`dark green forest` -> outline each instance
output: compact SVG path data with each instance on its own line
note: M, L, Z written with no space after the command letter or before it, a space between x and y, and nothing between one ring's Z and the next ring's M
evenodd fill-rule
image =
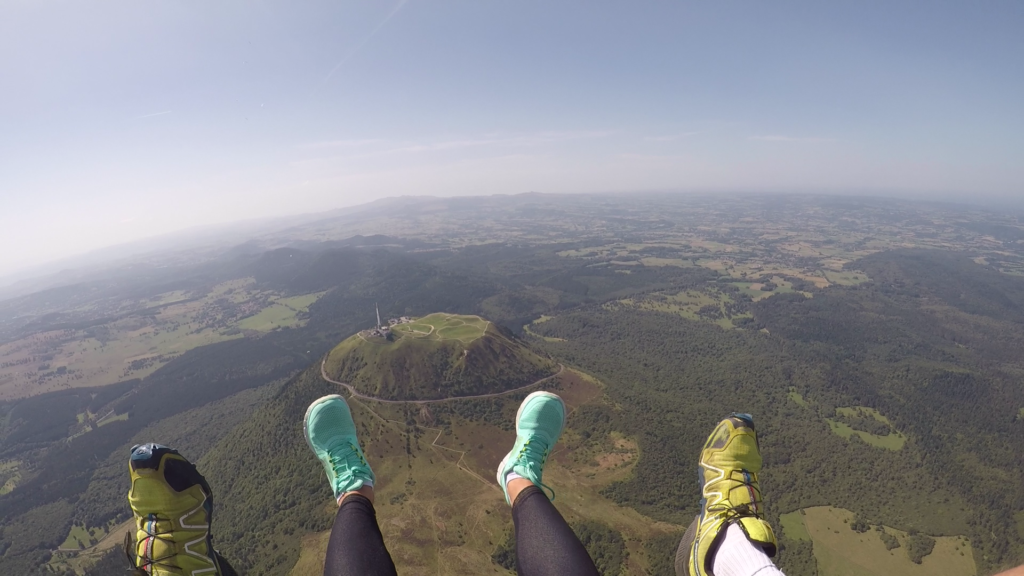
M1011 480L1024 474L1019 448L1024 438L1024 423L1016 416L1024 401L1018 365L1024 326L1011 320L1020 313L1024 281L998 274L986 275L969 258L936 252L913 251L878 254L853 265L882 281L857 287L820 291L811 299L799 294L779 295L754 304L754 328L727 332L709 324L682 322L666 314L591 307L560 316L536 328L541 334L565 340L542 344L554 356L591 371L609 384L609 394L624 410L609 414L611 427L638 435L643 456L632 479L606 489L608 494L655 517L682 522L696 512L697 484L680 480L679 470L691 467L707 430L724 414L736 410L754 413L766 462L762 480L772 516L804 507L827 504L851 509L866 521L934 534L969 534L982 573L1019 560L1024 543L1010 512L1024 508L1024 484ZM910 439L901 451L889 451L831 434L825 421L841 406L874 407ZM971 289L990 295L997 304L978 305ZM788 396L793 389L809 404L802 408Z

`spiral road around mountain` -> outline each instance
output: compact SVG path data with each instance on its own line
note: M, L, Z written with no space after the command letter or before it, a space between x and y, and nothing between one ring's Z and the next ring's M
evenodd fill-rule
M500 392L478 395L453 397L438 399L412 400L394 400L384 399L366 395L359 392L350 384L334 380L329 377L326 372L326 363L327 357L325 356L321 364L321 375L324 380L330 383L346 388L353 397L363 400L394 404L410 403L413 404L428 404L445 402L457 400L468 400L495 397L509 394L524 390L541 384L562 374L565 369L564 365L559 362L559 370L555 373L524 386L513 389Z

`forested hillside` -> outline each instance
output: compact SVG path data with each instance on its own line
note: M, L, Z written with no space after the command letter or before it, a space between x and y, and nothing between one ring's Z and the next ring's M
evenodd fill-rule
M755 330L724 331L707 324L679 321L666 314L591 308L558 317L535 327L542 335L562 339L543 343L552 355L585 368L609 383L609 396L625 408L615 427L640 437L642 456L633 479L609 488L607 493L656 517L681 521L696 511L697 485L679 478L679 470L691 468L706 431L723 413L738 409L755 414L766 461L763 482L772 516L824 503L852 510L866 523L891 525L938 535L968 533L981 571L1019 559L1024 543L1013 514L1024 506L1024 485L1008 480L1024 474L1019 448L1024 439L1020 410L1024 403L1019 351L1024 329L1019 323L967 314L941 298L951 293L1019 291L1024 281L996 275L991 285L972 260L928 251L877 255L853 265L879 275L888 270L888 282L815 293L813 299L797 294L772 297L754 305ZM907 440L900 450L890 450L830 433L828 421L844 406L866 406L881 412ZM916 271L931 268L930 260L955 270L928 276ZM1019 313L1020 307L1007 298L1005 314ZM969 285L950 284L969 277ZM799 547L783 539L786 548Z

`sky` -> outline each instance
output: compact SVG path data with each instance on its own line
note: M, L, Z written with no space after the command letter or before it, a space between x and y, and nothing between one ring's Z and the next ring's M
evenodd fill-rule
M900 194L932 198L1024 198L1024 4L1016 0L980 2L913 1L791 2L392 0L269 1L107 0L1 0L0 13L0 276L43 261L194 226L335 209L390 196L511 194L524 192L751 191Z

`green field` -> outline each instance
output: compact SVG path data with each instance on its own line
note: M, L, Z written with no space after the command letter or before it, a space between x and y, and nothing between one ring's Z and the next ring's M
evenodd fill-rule
M828 281L834 284L846 286L855 285L866 282L870 279L865 273L857 271L843 271L839 272L830 270L820 270Z
M785 536L791 540L804 541L812 541L811 537L806 528L801 511L796 511L780 515L780 519L781 527Z
M790 388L788 395L791 400L800 406L805 408L809 407L809 404L803 397L795 388Z
M900 542L901 547L887 550L874 526L866 532L859 533L852 530L853 513L845 509L826 507L812 507L804 510L782 515L782 527L787 537L798 540L811 539L819 576L889 576L898 574L908 576L974 576L976 572L971 544L961 536L934 537L935 545L932 553L923 558L921 564L913 563L907 553L909 533L887 527L883 528Z
M691 267L693 266L692 261L676 258L645 257L639 261L645 266L661 267L664 266Z
M714 288L698 289L684 290L674 293L652 293L641 296L623 299L604 306L609 309L613 309L617 306L623 306L645 310L663 312L678 315L689 320L706 321L713 322L724 328L735 328L734 321L743 318L748 318L752 315L746 312L729 316L726 312L726 305L734 300L727 294ZM708 307L715 308L710 315L706 314Z
M393 331L401 335L440 341L449 340L458 340L464 344L468 344L483 336L488 326L489 322L478 316L445 314L446 313L435 313L415 320L411 323L394 326Z
M299 316L308 312L309 306L321 297L325 292L278 299L272 304L255 315L245 318L238 323L238 329L265 332L281 328L292 328L303 325L304 321Z
M273 293L256 289L252 278L243 278L217 284L201 298L179 291L163 294L148 303L163 307L148 314L119 317L106 323L99 330L79 330L65 342L53 343L53 334L35 334L0 345L0 399L28 396L63 388L105 385L133 378L146 378L174 358L194 348L243 337L242 331L264 332L303 325L310 305L326 292L281 298ZM14 377L29 358L43 355L51 356L47 368L53 374L39 384L30 378Z
M110 423L118 421L126 421L129 417L129 413L117 414L112 413L104 418L97 422L97 426L101 427Z
M67 538L60 547L65 549L86 548L94 544L95 542L90 532L80 525L73 525Z
M79 524L74 524L65 540L59 547L63 549L84 549L95 545L105 538L114 524L109 522L107 526L92 528L88 528Z
M9 461L0 461L0 495L4 495L14 490L21 478L20 470L21 462L17 460L11 460Z
M34 354L52 354L51 369L63 368L67 371L65 376L55 377L42 384L36 384L25 378L7 379L15 368L0 368L0 398L28 396L68 387L100 386L133 378L147 377L175 357L193 348L243 337L239 332L229 330L235 323L225 318L225 308L233 309L239 304L263 297L263 293L254 290L251 277L220 283L201 299L181 299L188 295L178 291L160 295L151 303L165 306L153 314L123 317L104 324L99 338L87 330L77 331L74 338L58 346L48 344L46 334L35 334L0 346L0 364L14 362Z
M265 332L280 328L291 328L299 325L300 321L297 319L295 310L280 304L275 304L266 308L255 315L245 318L238 323L238 327L243 330L248 330Z
M787 293L793 292L792 283L774 275L769 281L777 285L774 289L770 291L761 290L761 286L766 282L733 282L732 284L738 287L745 294L755 301L762 300L776 294Z
M893 429L889 434L884 436L853 429L847 424L831 419L826 419L832 432L844 438L849 438L854 435L858 436L869 445L894 451L901 450L906 442L906 438L900 431ZM882 423L892 428L891 422L884 416L871 407L840 407L836 409L837 416L869 416Z
M287 298L277 299L278 304L283 305L297 311L303 312L307 312L309 307L323 296L327 292L320 292Z

